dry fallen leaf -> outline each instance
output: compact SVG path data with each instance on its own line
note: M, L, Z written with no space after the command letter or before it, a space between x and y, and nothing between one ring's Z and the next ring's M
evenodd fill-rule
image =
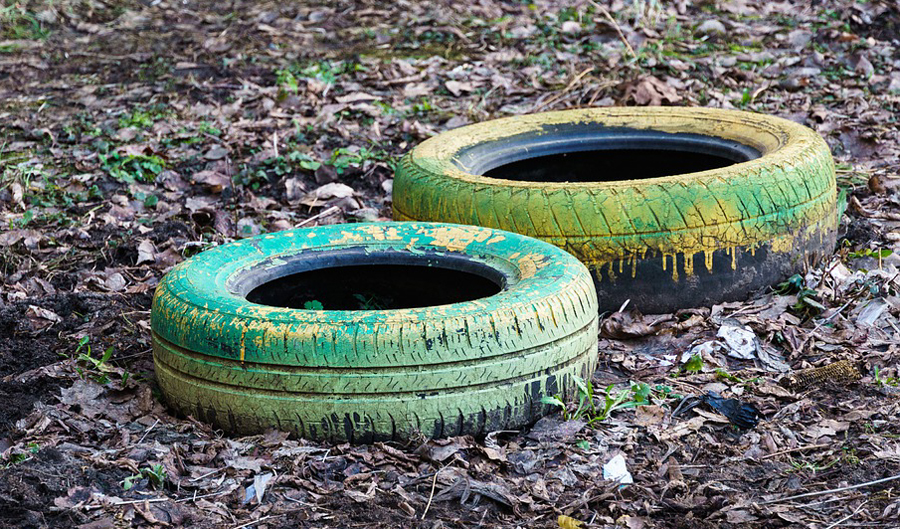
M192 177L192 181L195 183L204 185L213 193L221 193L223 189L231 185L231 179L226 175L215 171L206 170L195 173Z
M653 76L647 76L637 81L625 91L634 101L637 105L650 106L658 106L664 103L673 104L681 102L682 98L673 87Z
M146 263L151 263L156 261L156 250L152 242L148 239L144 239L139 243L137 248L138 254L136 265L140 265Z
M653 324L645 323L645 318L638 310L630 310L626 312L615 312L605 319L601 325L601 335L608 338L619 339L619 340L649 336L658 332L661 322L659 317L654 317ZM663 321L669 321L668 318Z
M342 183L333 182L322 186L304 196L300 201L301 204L311 207L315 207L323 205L328 201L334 199L338 199L352 197L355 193L354 189L347 185Z

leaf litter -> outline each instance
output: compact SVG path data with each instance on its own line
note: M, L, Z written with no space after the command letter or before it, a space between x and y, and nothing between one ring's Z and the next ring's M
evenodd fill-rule
M900 212L896 115L900 82L897 46L900 12L892 2L673 3L614 1L461 4L341 2L286 5L258 2L206 3L65 1L22 1L3 9L0 42L3 130L0 189L0 513L1 527L225 526L246 527L667 527L894 526L900 510L894 477L900 474L900 297ZM364 446L314 444L276 432L230 439L191 419L170 416L157 399L148 336L151 293L163 272L207 247L250 235L300 226L389 219L392 179L398 156L434 133L494 117L574 107L650 104L738 108L780 115L814 128L830 143L848 203L835 256L775 288L755 293L747 301L645 316L637 306L603 317L599 369L583 386L589 395L519 432ZM759 424L736 426L713 403L750 411ZM604 467L620 457L634 484L604 478Z

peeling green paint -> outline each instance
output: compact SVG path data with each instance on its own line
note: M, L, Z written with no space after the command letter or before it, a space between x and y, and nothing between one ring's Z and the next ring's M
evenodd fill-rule
M249 433L275 427L307 437L341 441L404 438L418 429L428 435L478 433L479 429L518 427L546 412L539 396L573 391L573 376L590 377L597 360L597 300L589 273L580 262L556 247L519 235L484 228L411 222L327 226L270 234L208 250L174 268L162 280L155 293L151 315L154 357L159 383L168 401L177 409L231 431ZM507 283L498 295L463 303L414 309L353 311L301 310L250 304L238 289L243 272L262 266L269 270L285 266L295 255L363 247L369 252L403 252L435 258L455 254L501 271Z

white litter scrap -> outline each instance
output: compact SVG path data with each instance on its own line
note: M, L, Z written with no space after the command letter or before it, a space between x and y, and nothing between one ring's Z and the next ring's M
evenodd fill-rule
M630 484L634 483L632 476L628 470L624 456L620 454L614 457L603 466L603 480L615 481L621 484Z
M704 362L709 362L719 366L725 366L724 355L744 360L754 360L768 371L775 372L787 372L790 368L776 352L771 347L762 345L753 331L747 326L733 319L724 319L717 333L717 339L704 342L696 345L683 353L680 360L682 364L687 362L694 356L700 355Z
M856 320L858 324L868 326L874 326L877 320L886 312L890 305L883 298L877 298L869 301L863 305L856 316Z
M723 343L726 347L726 353L729 356L746 360L750 360L756 358L759 345L758 339L752 330L734 320L725 320L717 332L717 336Z

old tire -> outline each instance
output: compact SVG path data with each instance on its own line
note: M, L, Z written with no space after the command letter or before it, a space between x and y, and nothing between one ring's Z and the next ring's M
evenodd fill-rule
M681 308L741 299L751 291L780 280L797 271L804 261L815 261L833 249L839 215L833 161L827 145L814 131L780 118L733 110L662 108L602 108L553 112L500 119L455 129L422 142L403 159L393 185L394 219L445 222L478 225L526 234L562 247L585 263L594 277L601 310L615 310L627 299L644 312L668 312Z
M356 442L410 438L418 433L435 437L523 427L547 411L539 399L546 394L572 394L574 376L591 377L597 358L597 299L587 269L573 257L551 245L515 234L482 228L424 223L378 223L328 226L263 235L208 250L174 268L161 281L154 296L151 318L154 363L159 386L171 407L230 432L248 434L273 428L311 439ZM331 267L397 265L465 271L492 280L499 292L488 297L450 304L395 310L305 310L257 304L246 299L258 286L292 274Z

